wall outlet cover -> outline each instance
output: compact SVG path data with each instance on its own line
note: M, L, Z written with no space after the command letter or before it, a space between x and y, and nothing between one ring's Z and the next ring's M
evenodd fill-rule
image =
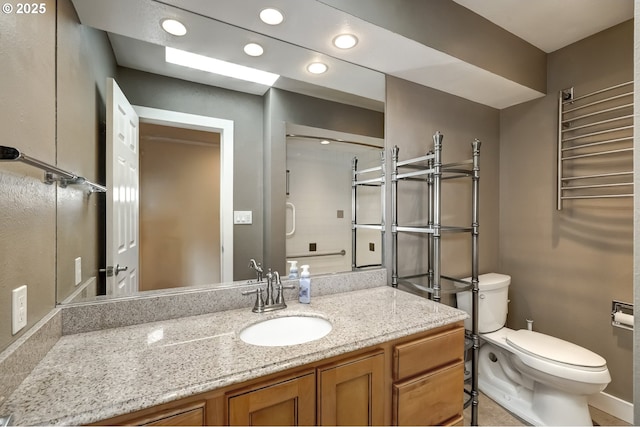
M27 286L24 285L17 288L13 289L12 294L12 334L14 335L27 325Z
M234 211L234 224L252 224L252 211Z

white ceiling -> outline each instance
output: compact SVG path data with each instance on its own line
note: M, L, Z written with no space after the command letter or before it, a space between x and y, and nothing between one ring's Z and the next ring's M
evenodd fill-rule
M542 96L542 93L329 6L315 0L72 0L82 23L108 32L117 61L122 66L255 94L264 94L268 88L262 85L242 83L230 78L219 78L207 73L165 63L163 46L169 46L273 72L282 75L275 87L382 111L385 94L384 75L388 74L497 108L503 108ZM633 0L454 0L545 51L552 51L633 17ZM160 30L159 21L167 17L178 18L188 27L188 34L182 37L171 36ZM331 41L335 35L346 31L358 34L360 41L356 49L342 51L332 46ZM278 26L268 26L258 19L258 12L266 6L276 7L285 13L285 22ZM241 50L247 42L259 42L266 50L261 58L248 57ZM322 76L312 75L305 70L308 62L320 60L329 64L329 71Z
M452 0L482 16L547 53L552 52L589 36L620 23L633 18L634 0L472 0Z

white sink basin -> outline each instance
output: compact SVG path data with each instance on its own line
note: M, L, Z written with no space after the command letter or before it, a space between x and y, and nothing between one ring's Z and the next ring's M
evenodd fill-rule
M240 336L241 340L249 344L260 346L287 346L305 343L319 339L328 334L332 328L332 324L327 320L319 317L299 316L289 316L270 319L248 326L240 332Z

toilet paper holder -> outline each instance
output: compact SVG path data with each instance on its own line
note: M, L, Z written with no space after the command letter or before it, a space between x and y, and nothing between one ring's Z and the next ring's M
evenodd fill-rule
M629 330L633 330L633 323L634 308L633 304L623 302L614 300L612 301L611 322L613 326Z

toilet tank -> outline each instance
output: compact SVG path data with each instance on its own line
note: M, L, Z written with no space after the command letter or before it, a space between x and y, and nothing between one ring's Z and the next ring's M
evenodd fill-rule
M479 318L479 333L487 333L495 331L503 327L506 322L508 307L508 288L511 280L510 276L496 273L487 273L478 276L479 298L478 314ZM456 294L458 308L466 312L472 317L472 291L464 291ZM465 320L465 329L472 330L472 319L470 318ZM471 276L462 280L471 282Z

